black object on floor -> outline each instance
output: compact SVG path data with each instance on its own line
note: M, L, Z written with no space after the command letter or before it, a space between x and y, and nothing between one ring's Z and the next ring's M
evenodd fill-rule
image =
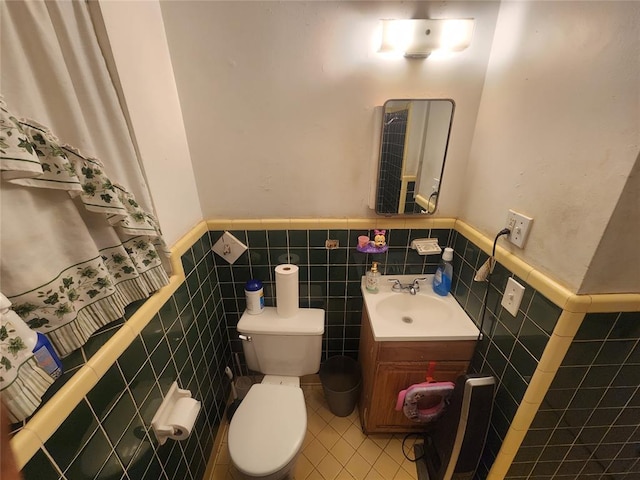
M422 459L424 456L424 447L422 443L415 443L413 449L414 447L414 453L416 458L420 458L421 460L416 461L416 465L417 477L418 480L430 480L425 461Z
M425 436L424 444L416 443L414 447L415 455L419 459L416 463L418 480L469 480L474 477L485 443L491 416L495 389L495 377L478 374L467 374L459 377L456 382L450 405Z

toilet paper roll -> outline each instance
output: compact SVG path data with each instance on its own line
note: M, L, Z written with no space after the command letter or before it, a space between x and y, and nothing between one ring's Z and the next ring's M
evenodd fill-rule
M282 317L289 317L293 316L298 312L299 306L299 271L298 266L291 264L282 264L275 267L276 285L276 305L278 315Z
M175 440L183 440L189 437L191 433L201 407L201 402L192 398L182 397L177 400L172 410L167 419L166 424L171 426L174 430L174 434L168 437Z

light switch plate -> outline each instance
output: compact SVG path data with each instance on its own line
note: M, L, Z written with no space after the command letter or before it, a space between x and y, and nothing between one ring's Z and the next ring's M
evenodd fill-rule
M212 250L221 257L232 264L246 251L248 247L226 230L223 234L213 246Z
M509 278L505 290L502 300L501 305L515 317L517 314L525 291L525 287L520 284L515 280L513 278Z
M523 248L529 233L533 219L515 211L510 209L507 219L506 227L510 229L510 232L507 238L510 242L520 248Z

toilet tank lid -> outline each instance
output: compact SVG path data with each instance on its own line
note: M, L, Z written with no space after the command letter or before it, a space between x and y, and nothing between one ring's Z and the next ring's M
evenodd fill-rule
M300 308L295 316L283 318L278 315L276 307L265 307L262 313L257 315L252 315L245 312L238 323L237 328L238 332L245 334L288 335L322 335L324 332L324 309Z

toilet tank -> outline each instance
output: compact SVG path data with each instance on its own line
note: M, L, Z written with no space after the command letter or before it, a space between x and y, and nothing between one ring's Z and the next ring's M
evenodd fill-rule
M295 316L286 318L279 317L275 307L266 307L260 315L252 315L245 312L237 325L237 329L240 334L249 338L242 341L246 361L249 369L271 375L298 376L317 373L320 366L322 350L322 336L324 332L324 310L318 309L301 308Z

